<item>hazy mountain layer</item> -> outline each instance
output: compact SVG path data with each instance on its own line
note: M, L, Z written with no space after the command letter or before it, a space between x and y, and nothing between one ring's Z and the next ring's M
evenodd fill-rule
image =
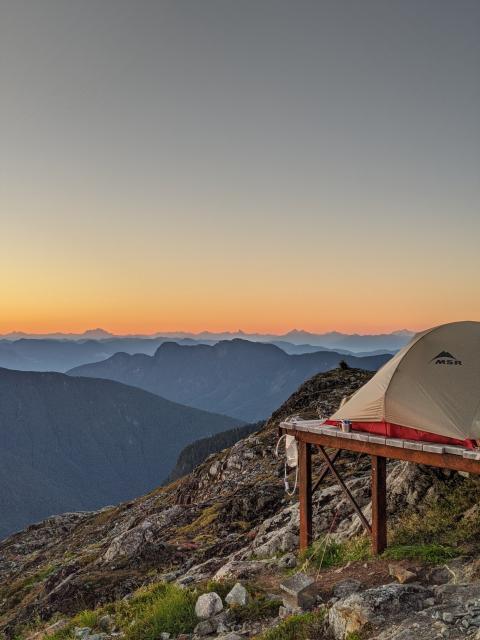
M211 344L224 340L231 340L237 338L270 343L285 342L297 345L304 345L329 349L358 352L373 351L396 351L406 344L415 333L405 329L390 333L382 334L347 334L336 331L318 334L296 329L282 335L272 334L246 333L240 330L233 332L215 332L204 331L199 333L179 332L167 332L148 335L136 335L116 336L102 329L92 329L81 334L63 333L39 334L32 334L20 332L11 332L0 337L11 341L23 338L39 339L72 340L78 340L83 341L93 339L102 341L116 339L138 340L147 339L167 339L179 342L183 340L192 341L196 343L207 343Z
M0 538L34 521L59 512L91 509L134 497L160 484L170 473L182 448L196 439L218 433L239 425L238 420L182 406L141 390L105 380L78 379L55 373L29 373L0 369Z
M222 341L213 346L181 346L175 343L163 343L153 356L120 353L102 362L75 368L70 371L70 375L112 379L147 390L180 403L237 417L250 422L264 419L277 407L305 380L315 374L334 368L343 359L351 366L375 371L389 359L390 355L379 355L359 358L334 352L320 352L298 355L289 355L274 345L236 339L231 341Z

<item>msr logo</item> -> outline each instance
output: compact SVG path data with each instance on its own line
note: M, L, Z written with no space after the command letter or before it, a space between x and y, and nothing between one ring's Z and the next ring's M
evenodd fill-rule
M463 365L462 361L457 359L457 358L447 351L442 351L430 361L437 365Z

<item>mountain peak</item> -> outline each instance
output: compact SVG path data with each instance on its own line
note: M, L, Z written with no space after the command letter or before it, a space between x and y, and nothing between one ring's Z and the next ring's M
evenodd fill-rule
M84 337L92 339L98 339L114 337L112 336L115 335L101 328L95 328L93 329L89 329L85 331L82 335Z

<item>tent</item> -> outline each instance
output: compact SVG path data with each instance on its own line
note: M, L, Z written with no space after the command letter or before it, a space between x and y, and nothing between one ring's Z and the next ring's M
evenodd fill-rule
M417 335L376 373L367 383L356 392L331 416L327 423L337 425L342 421L350 420L352 430L365 431L386 436L444 443L459 444L472 448L480 438L480 322L464 321L446 324L425 331Z

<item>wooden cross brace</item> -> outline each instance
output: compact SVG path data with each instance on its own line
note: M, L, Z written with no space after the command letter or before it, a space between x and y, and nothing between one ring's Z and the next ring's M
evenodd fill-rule
M317 445L326 464L314 486L312 487L312 444L301 440L298 442L299 448L299 491L300 513L300 548L305 550L312 542L312 495L329 471L332 473L366 530L371 535L373 554L381 554L386 547L386 458L378 456L371 456L372 464L371 480L372 498L372 525L369 524L362 511L335 467L334 463L341 451L337 450L331 460L322 445Z

